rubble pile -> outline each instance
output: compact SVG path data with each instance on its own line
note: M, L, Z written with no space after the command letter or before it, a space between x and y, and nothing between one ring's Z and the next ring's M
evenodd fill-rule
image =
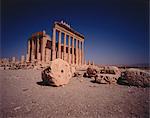
M45 68L50 64L45 64L34 62L27 62L21 63L23 62L18 62L6 61L8 62L4 61L6 62L1 62L0 67L4 69L5 70L12 70L27 69L41 69Z
M87 69L87 76L90 77L96 77L99 72L100 72L100 68L96 66L92 65L94 66L89 66Z
M150 87L150 73L143 70L131 68L129 69L128 69L124 72L122 73L121 77L118 81L119 84L124 84L133 86L146 87Z
M9 70L28 69L44 70L42 72L42 78L43 82L51 85L58 86L64 85L69 83L70 78L73 77L81 78L86 77L93 79L94 79L95 82L101 84L114 84L114 83L130 85L133 86L150 87L150 73L147 71L143 71L145 70L131 68L126 70L122 70L115 66L102 66L100 67L93 64L94 65L72 65L65 61L59 58L49 62L50 63L44 63L40 62L40 63L36 61L32 62L18 61L14 58L11 60L6 58L0 60L0 69ZM24 60L24 58L22 55L22 60Z
M117 83L118 78L121 76L121 72L120 72L119 68L118 68L114 66L108 66L100 67L96 66L92 65L94 66L89 66L86 73L84 73L84 77L94 78L96 83L104 84L108 84Z
M85 74L81 71L76 71L75 73L74 71L73 77L83 77L83 74Z

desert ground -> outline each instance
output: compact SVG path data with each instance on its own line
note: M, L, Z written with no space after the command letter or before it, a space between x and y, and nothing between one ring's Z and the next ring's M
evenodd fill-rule
M115 84L100 84L94 83L92 79L88 78L79 77L73 77L67 85L59 87L47 86L43 85L41 77L41 70L36 70L30 69L32 70L0 70L0 79L1 87L0 91L1 95L0 104L0 112L1 110L0 117L3 118L149 118L149 96L150 88L144 88L131 86L127 86Z

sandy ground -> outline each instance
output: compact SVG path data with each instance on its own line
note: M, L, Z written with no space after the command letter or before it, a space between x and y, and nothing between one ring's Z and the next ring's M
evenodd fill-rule
M150 88L142 88L132 87L120 85L110 85L98 84L91 82L91 79L87 78L72 78L69 84L63 87L43 86L41 80L41 72L38 70L0 70L0 79L1 87L0 92L1 96L0 103L0 111L1 109L0 117L5 118L9 118L13 117L18 118L129 118L133 117L142 118L149 118L149 96Z

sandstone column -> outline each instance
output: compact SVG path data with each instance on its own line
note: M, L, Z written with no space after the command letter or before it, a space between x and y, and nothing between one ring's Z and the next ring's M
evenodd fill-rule
M41 59L42 63L44 60L44 54L42 53L44 53L43 49L44 51L43 39L42 37L41 42Z
M93 60L91 65L95 65Z
M76 38L76 65L78 65L78 40Z
M55 58L56 60L56 30L57 29L53 28L53 32L52 43L52 62Z
M91 65L91 63L89 59L88 61L88 65Z
M31 45L30 44L30 40L28 40L28 46L26 58L26 62L29 62L30 58L31 53L30 55L30 49Z
M35 51L34 40L32 38L31 42L32 40L32 46L31 57L31 61L34 61L35 57Z
M79 44L78 52L79 56L78 54L78 61L80 66L81 64L81 41L79 39L79 43L78 46Z
M49 48L45 48L45 59L46 63L49 63L50 61L50 52L51 52Z
M66 60L66 33L64 33L64 47L63 45L64 49L63 52L64 50L64 56L63 54L65 62Z
M72 64L74 64L74 37L72 37Z
M58 48L58 58L61 58L61 31L59 31L59 35Z
M84 59L85 61L84 56L84 41L82 41L82 64L84 64Z
M40 61L40 57L39 48L40 48L39 41L40 39L38 37L37 42L37 53L36 51L37 55L37 61Z
M46 50L45 47L46 49L46 45L47 39L45 37L43 37L42 42L42 62L45 62L46 60Z
M25 60L25 58L23 54L21 57L21 64L23 64Z
M71 64L70 53L70 36L68 34L68 63Z

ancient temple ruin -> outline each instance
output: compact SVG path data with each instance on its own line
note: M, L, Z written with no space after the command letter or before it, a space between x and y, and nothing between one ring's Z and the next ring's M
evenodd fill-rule
M31 36L28 40L28 45L26 58L26 62L39 62L43 63L44 62L48 63L53 60L57 58L60 58L66 61L70 64L77 65L83 65L84 63L85 58L84 57L84 36L76 31L67 24L62 21L60 22L55 22L53 26L52 38L44 31L41 32L37 32Z

